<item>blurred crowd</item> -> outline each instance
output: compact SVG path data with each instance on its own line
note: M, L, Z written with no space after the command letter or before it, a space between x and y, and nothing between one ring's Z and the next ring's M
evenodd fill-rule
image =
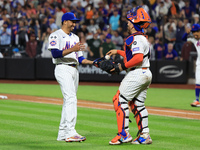
M61 28L61 18L64 13L73 11L80 20L76 25L74 32L76 34L80 37L80 41L85 44L86 48L84 52L84 57L92 60L99 57L103 57L109 49L123 49L124 41L129 34L127 30L127 24L126 15L129 10L139 5L141 5L149 14L151 16L152 22L149 28L144 31L148 36L151 47L151 60L189 60L189 51L195 51L193 44L189 41L194 37L190 36L183 38L185 33L190 33L191 27L193 23L199 23L200 4L200 0L0 0L0 57L11 57L16 58L25 57L36 58L40 57L45 58L50 58L52 54L48 50L48 36L54 31ZM121 59L117 57L114 59Z

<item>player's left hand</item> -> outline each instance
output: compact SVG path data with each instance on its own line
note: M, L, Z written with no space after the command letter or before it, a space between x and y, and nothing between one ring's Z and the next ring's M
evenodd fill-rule
M116 71L116 67L110 70L110 72L118 72L116 73L123 71L123 70L120 63L119 62L118 67Z
M80 45L80 51L85 51L85 45L82 43L80 43L79 47Z
M85 49L85 45L82 43L79 42L77 43L73 46L74 51L77 51L75 52L80 51L84 51Z

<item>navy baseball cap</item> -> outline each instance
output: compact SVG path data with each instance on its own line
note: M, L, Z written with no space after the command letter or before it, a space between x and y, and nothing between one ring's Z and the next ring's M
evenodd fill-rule
M193 32L200 31L200 25L198 24L193 24L192 27L191 31Z
M79 21L81 19L77 19L74 13L70 12L66 12L68 13L63 14L62 18L62 22L64 22L66 20L70 20Z

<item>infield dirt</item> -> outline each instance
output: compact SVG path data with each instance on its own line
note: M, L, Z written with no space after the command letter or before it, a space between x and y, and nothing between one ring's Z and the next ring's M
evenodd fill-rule
M154 115L166 116L191 119L196 119L200 120L200 111L196 111L182 110L165 108L151 107L146 107L148 111L149 114ZM8 99L14 100L25 101L40 103L46 103L53 104L62 105L63 102L61 98L55 98L41 97L33 96L19 95L7 94L1 93L0 95L4 95L8 97ZM113 105L112 103L106 103L96 102L92 101L78 100L78 107L84 107L98 109L114 110ZM150 89L151 87L158 88L167 88L186 89L194 89L194 86L196 85L182 84L151 84ZM9 80L0 80L0 83L11 83L38 84L59 84L55 81L29 81ZM80 85L87 85L114 86L119 86L119 83L110 83L90 82L80 82Z

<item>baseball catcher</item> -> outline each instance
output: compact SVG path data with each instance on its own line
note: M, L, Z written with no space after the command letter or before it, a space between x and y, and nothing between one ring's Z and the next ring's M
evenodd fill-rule
M118 63L117 71L116 71L114 67L109 71L113 72L118 72L123 70L127 70L127 74L121 82L118 90L116 94L113 98L114 109L116 113L117 122L118 130L118 134L108 143L111 145L118 145L124 143L130 142L133 144L151 144L152 140L149 133L148 120L148 112L145 106L145 102L147 93L147 89L148 89L152 79L152 74L149 68L150 66L149 57L150 53L149 48L149 43L147 37L144 33L144 29L148 28L151 22L151 19L146 11L140 6L135 8L134 8L127 13L127 17L128 21L127 23L129 35L125 40L124 46L124 50L120 50L114 49L105 54L111 56L118 54L124 58L124 63ZM129 105L134 115L138 129L137 137L133 141L133 139L129 132Z

